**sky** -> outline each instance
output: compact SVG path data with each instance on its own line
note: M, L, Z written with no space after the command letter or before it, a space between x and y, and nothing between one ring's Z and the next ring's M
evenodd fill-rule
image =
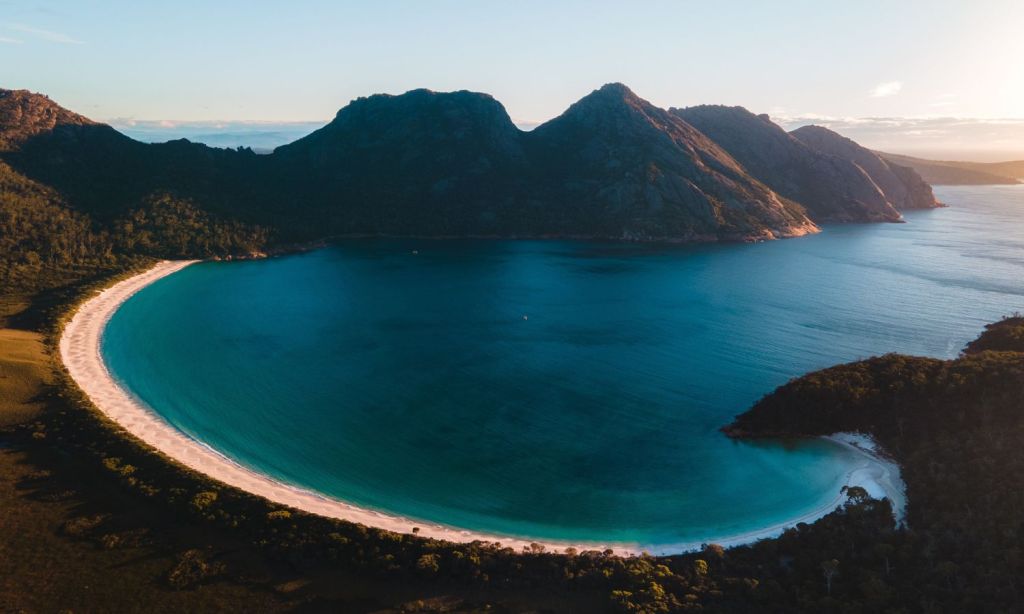
M466 89L492 93L524 129L551 118L603 83L621 81L652 103L665 107L710 103L740 105L771 116L787 127L811 122L843 127L870 145L908 152L949 150L979 156L1024 151L1024 2L1018 0L789 1L646 1L642 3L590 1L313 1L270 2L258 0L149 2L110 0L0 0L0 87L38 90L78 113L130 130L181 132L184 126L211 134L241 125L251 133L300 131L330 119L340 107L356 97L425 87L440 91Z

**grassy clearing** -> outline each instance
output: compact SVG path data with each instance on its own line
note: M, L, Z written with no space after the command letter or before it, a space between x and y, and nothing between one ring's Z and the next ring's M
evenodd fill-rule
M42 397L53 376L50 360L47 354L42 335L35 332L12 329L0 329L0 428L21 424L31 420L42 411L44 405Z

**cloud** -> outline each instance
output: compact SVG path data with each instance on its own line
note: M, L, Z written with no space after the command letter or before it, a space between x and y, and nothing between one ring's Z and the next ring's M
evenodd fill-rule
M870 93L870 96L874 98L881 98L893 96L897 94L902 90L903 84L899 81L890 81L886 82L880 83L874 87Z
M45 41L63 44L80 45L85 43L65 34L48 30L41 29L18 23L5 24L7 29L26 34Z
M932 102L928 103L928 106L933 108L952 107L956 106L958 103L958 95L953 93L945 93L937 96Z
M8 37L0 36L0 44L20 44L23 42L20 40Z

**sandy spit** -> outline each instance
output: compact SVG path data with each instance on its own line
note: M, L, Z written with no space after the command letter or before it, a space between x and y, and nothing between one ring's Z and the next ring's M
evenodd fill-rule
M101 336L108 321L124 301L149 284L183 269L197 261L162 261L147 271L117 283L82 304L67 325L59 343L60 356L71 377L100 411L131 434L177 462L223 483L302 511L401 533L412 533L415 526L420 536L455 542L500 542L502 546L523 549L536 542L549 550L561 551L569 547L579 550L611 550L620 555L636 555L644 552L659 555L699 550L704 543L716 543L726 547L747 544L779 535L787 528L823 517L845 501L845 496L839 493L828 503L784 522L753 531L690 543L651 545L627 543L600 543L547 540L481 533L408 518L357 506L278 481L242 466L174 428L117 383L108 371L100 353ZM888 496L892 501L898 522L902 521L905 508L905 489L896 464L886 459L868 436L852 433L839 433L828 438L858 453L862 460L847 476L846 485L862 486L874 497Z

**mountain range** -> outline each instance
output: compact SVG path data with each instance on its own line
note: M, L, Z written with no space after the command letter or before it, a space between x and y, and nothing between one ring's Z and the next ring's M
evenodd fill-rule
M67 216L79 216L96 236L112 237L112 250L140 244L129 235L144 228L148 254L164 256L208 256L342 236L365 235L527 237L570 237L673 242L758 240L798 236L817 231L821 223L900 221L901 211L939 206L928 186L913 169L884 158L825 128L807 127L788 133L768 119L737 107L706 106L666 110L645 101L622 84L608 84L583 97L561 115L527 132L515 127L503 106L489 95L464 91L441 93L419 89L400 95L376 95L354 100L319 130L262 156L249 149L220 149L181 140L146 145L31 92L0 89L0 204L8 201L15 185Z

